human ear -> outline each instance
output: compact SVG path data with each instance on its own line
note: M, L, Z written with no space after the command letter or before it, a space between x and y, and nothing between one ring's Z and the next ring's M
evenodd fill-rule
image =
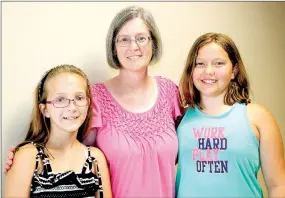
M39 108L41 112L45 117L50 118L50 116L45 104L39 104Z
M234 79L238 73L238 65L237 64L233 67L231 79Z

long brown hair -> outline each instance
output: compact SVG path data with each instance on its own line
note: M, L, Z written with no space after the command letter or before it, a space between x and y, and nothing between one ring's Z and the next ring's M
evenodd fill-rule
M77 138L80 142L86 136L90 128L92 120L92 99L90 87L90 83L85 73L80 69L72 65L60 65L53 68L47 71L38 84L35 90L34 97L34 104L32 114L32 118L29 129L26 135L25 140L16 147L15 152L21 147L29 143L33 143L45 149L45 146L50 137L50 119L45 117L40 111L39 104L45 104L47 97L47 85L48 85L47 81L57 75L63 73L69 73L76 74L80 76L85 80L86 84L86 94L90 101L86 119L80 127L78 131Z
M200 99L200 93L194 85L193 80L193 72L195 68L197 56L200 48L206 45L211 43L215 43L219 45L226 51L233 66L236 67L235 78L231 81L227 91L224 98L224 104L231 105L237 102L246 103L250 103L249 94L250 87L248 77L246 72L245 67L237 47L231 38L224 34L218 33L206 33L198 38L194 43L189 51L185 67L182 76L180 80L180 91L182 102L183 108L188 106L193 109L197 105L201 110Z

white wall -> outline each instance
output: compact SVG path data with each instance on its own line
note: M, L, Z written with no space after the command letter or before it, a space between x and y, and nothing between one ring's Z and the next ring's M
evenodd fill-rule
M272 3L267 2L152 2L136 3L132 2L23 2L2 2L2 65L2 94L3 98L2 109L2 165L3 169L9 147L22 141L27 130L32 106L32 93L38 81L46 70L56 65L66 63L73 64L81 67L87 74L93 83L103 81L117 73L108 68L105 56L105 37L109 26L112 19L117 12L126 6L135 4L143 6L152 12L160 29L164 47L164 53L160 63L152 67L151 73L155 75L161 75L169 78L178 83L190 47L195 39L203 33L214 31L228 34L236 43L239 48L245 62L250 78L255 101L264 104L271 110L280 126L284 140L285 122L283 115L285 109L283 101L284 96L285 50L285 2Z

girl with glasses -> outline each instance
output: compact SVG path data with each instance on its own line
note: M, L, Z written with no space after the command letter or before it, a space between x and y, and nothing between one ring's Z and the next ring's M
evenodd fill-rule
M13 165L6 176L4 197L95 197L111 197L110 181L108 168L104 154L98 148L83 145L80 141L88 134L92 120L92 114L90 84L85 74L79 68L69 65L61 65L48 71L41 80L35 91L35 101L33 111L31 124L24 142L18 145L15 150L15 156L13 161Z

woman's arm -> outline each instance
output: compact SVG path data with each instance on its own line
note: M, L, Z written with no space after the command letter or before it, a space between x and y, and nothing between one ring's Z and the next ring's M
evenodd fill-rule
M30 197L30 193L32 177L35 169L36 158L37 150L33 145L29 144L24 146L17 151L14 157L13 164L9 171L6 175L4 191L4 197Z
M102 183L103 193L105 198L111 198L112 196L111 186L109 169L108 166L106 159L102 151L97 148L93 147L91 147L91 155L95 157L97 159L98 163L99 170L101 174ZM94 165L93 170L95 174L96 172L96 168Z
M260 154L261 164L262 170L267 188L270 197L285 197L285 165L283 145L282 138L280 131L276 122L269 110L264 107L260 105L254 104L249 104L248 107L249 116L250 116L253 123L257 128L259 132L260 136Z

